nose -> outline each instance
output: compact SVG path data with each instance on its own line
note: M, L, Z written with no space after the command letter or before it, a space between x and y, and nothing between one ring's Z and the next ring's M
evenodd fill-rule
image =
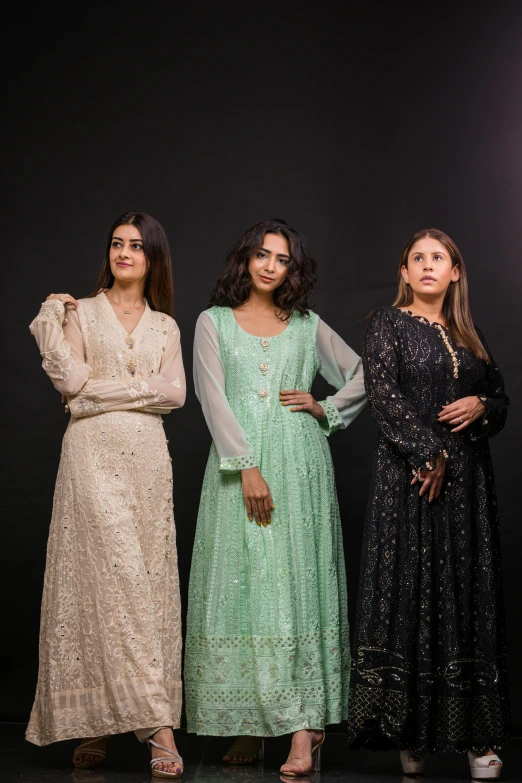
M268 256L265 263L265 271L273 273L275 270L275 257L271 256Z
M121 245L123 246L120 249L120 254L119 252L120 258L128 258L129 256L128 250L126 246L125 245Z
M432 258L431 258L427 256L424 261L424 270L431 270L433 266L433 263Z

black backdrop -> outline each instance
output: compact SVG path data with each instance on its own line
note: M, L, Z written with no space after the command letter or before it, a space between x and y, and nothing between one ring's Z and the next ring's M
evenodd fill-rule
M0 571L3 580L0 720L27 720L36 680L39 608L53 489L66 418L58 396L40 368L37 349L27 327L49 291L66 291L80 297L93 289L109 224L122 209L148 210L164 224L171 242L176 288L176 311L190 380L192 331L229 246L252 222L277 215L308 234L321 268L315 300L319 313L357 350L361 345L364 316L372 307L393 301L397 260L406 238L419 227L434 225L454 236L468 263L474 318L486 334L513 400L507 428L492 444L501 514L515 728L522 731L519 598L521 542L520 525L520 323L522 8L516 1L453 3L249 2L239 14L231 3L148 2L43 4L15 9L3 35L9 54L3 70L7 91L3 146L8 199L4 210L2 315L5 319L4 450ZM190 381L186 407L165 418L175 473L175 503L183 598L185 602L199 492L210 440ZM366 410L349 430L331 440L342 513L353 622L363 518L376 429Z

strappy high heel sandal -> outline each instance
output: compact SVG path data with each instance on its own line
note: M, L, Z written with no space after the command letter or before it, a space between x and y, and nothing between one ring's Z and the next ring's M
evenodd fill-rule
M282 776L284 777L297 778L306 776L314 772L319 772L321 769L321 747L325 740L325 732L322 730L322 738L316 745L312 746L311 752L312 756L312 763L309 769L301 773L289 772L280 770Z
M78 769L92 769L102 764L106 756L106 749L91 747L102 740L107 740L107 737L96 737L98 738L83 739L78 747L74 750L73 757L73 764ZM97 757L97 760L92 762L78 762L77 760L80 755L91 755Z
M481 755L468 751L468 765L470 777L474 780L488 780L500 778L502 767L501 759L496 755Z
M153 777L165 779L176 779L181 778L183 771L179 772L169 772L156 769L156 766L160 763L170 763L174 760L183 766L183 761L180 755L171 749L151 739L147 740L149 746L153 746L169 755L152 758L150 763L151 767L151 773Z
M425 756L417 752L410 749L400 750L400 757L403 773L409 776L418 776L424 774Z

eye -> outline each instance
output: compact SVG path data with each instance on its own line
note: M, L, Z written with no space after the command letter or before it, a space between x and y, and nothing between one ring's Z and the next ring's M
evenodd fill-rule
M422 261L423 257L421 255L417 255L414 257L414 261L418 261L416 262Z
M134 250L143 250L143 246L137 243L136 243L132 246Z
M279 263L280 263L286 266L289 264L289 259L284 258L280 258L278 259Z
M257 255L257 258L267 258L267 254L262 251L258 251L256 255Z
M121 245L121 243L119 241L115 240L113 240L112 245L112 247L120 247Z
M438 254L434 256L434 260L442 260L442 256Z

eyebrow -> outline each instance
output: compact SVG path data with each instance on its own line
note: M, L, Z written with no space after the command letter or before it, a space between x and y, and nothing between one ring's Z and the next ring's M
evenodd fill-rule
M128 240L135 243L138 242L143 243L143 240L139 238L135 238L135 239ZM115 239L123 242L125 240L120 237L113 235L112 239L115 240Z
M290 257L290 256L286 254L282 254L278 253L278 257L287 258L289 261ZM261 250L269 255L272 251L269 250L263 247L262 246Z
M430 251L426 252L422 251L415 251L415 252L411 254L416 255L423 255L430 254L430 253L434 255L445 255L444 251Z

